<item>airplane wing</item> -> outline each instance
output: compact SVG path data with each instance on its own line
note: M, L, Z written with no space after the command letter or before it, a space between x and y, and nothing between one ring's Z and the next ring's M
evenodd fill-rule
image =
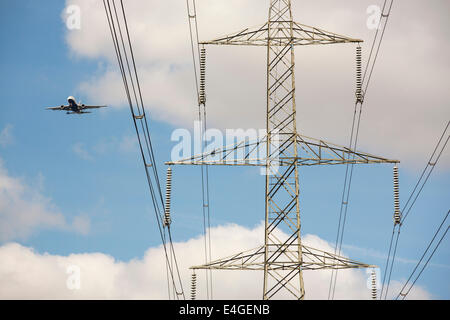
M99 106L91 105L93 106L85 105L81 107L83 108L81 109L93 109L107 107L106 105Z
M61 106L57 107L47 107L46 110L64 110L68 107L66 106Z

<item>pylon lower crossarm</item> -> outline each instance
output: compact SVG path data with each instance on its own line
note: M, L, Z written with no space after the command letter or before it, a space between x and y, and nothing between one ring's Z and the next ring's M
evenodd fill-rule
M270 266L271 270L292 270L301 268L303 270L347 269L364 268L377 268L377 266L364 263L349 259L345 257L303 245L302 247L303 257L302 262L295 262L289 259L273 261ZM242 252L220 259L211 262L207 264L195 266L191 266L190 269L231 270L264 270L264 245L256 248ZM282 249L284 254L291 252L296 252L295 245L290 248L275 247L269 249L273 254Z

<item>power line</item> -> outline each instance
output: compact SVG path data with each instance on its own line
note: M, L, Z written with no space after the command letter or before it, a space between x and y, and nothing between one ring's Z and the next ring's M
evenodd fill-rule
M361 82L359 82L360 76L358 73L358 63L360 67L360 57L357 56L357 99L355 105L352 124L350 140L349 146L350 150L356 150L358 138L363 105L364 101L378 56L388 21L392 8L393 0L390 0L390 4L387 13L384 13L387 6L387 0L385 0L381 12L382 12L372 44L369 56ZM335 254L340 255L347 217L348 206L353 174L354 165L354 161L346 164L346 169L340 209L338 227L335 245ZM329 288L328 299L334 299L338 270L333 269L331 275ZM382 23L383 25L382 32L380 38L378 38L379 30ZM358 109L359 105L359 112L356 124L356 132L355 129L355 120ZM364 91L359 87L365 83ZM374 58L372 59L375 47L376 47ZM366 78L368 70L370 70L367 78ZM356 54L360 53L360 49ZM353 153L353 160L355 156Z
M449 120L437 143L428 161L417 182L403 208L401 212L403 217L397 228L397 224L394 224L393 231L394 234L396 227L397 229L397 237L394 246L394 254L391 261L390 253L391 251L389 248L388 258L387 256L385 272L390 266L389 277L387 283L387 287L385 293L385 298L386 300L389 288L390 280L395 260L395 253L397 249L398 241L401 227L406 219L424 187L437 164L449 140L450 136L449 135L440 149L439 148L448 129L450 124ZM382 295L384 291L384 286L385 284L386 272L383 279L382 289L381 292L380 299L382 299ZM393 239L392 237L389 246L391 249ZM436 157L435 158L436 152L439 150ZM410 203L411 199L413 201Z
M404 215L402 219L402 224L406 218L409 214L411 209L415 203L417 199L428 179L434 169L442 154L448 142L450 135L446 139L444 144L437 156L435 161L433 161L434 156L438 148L441 143L443 138L449 127L450 121L448 121L446 126L436 145L430 158L414 188L407 201L404 207L406 209L410 201L414 195L414 199ZM414 194L421 181L425 174L428 169L430 169L427 174L425 179L415 195Z
M184 297L184 293L173 246L171 235L170 227L163 230L162 223L163 219L164 205L156 164L154 153L151 140L137 71L125 11L122 0L120 1L122 14L122 18L126 33L126 39L128 43L128 50L127 50L116 5L114 0L103 0L104 7L120 70L126 94L137 136L141 155L143 162L156 219L165 254L168 284L170 278L174 293L175 298ZM166 230L167 230L169 241L169 247L167 247L166 236ZM175 277L173 267L176 267L177 280ZM130 56L133 68L130 67L130 61L127 56ZM152 168L151 174L149 168ZM131 83L132 94L130 88Z
M404 289L405 289L412 277L426 255L427 253L441 229L447 219L450 212L450 210L449 210L435 233L432 239L428 245L420 259L413 270L411 274L400 291L396 298L396 300L401 296L403 297L402 300L405 299L420 276L426 267L439 246L446 235L449 228L449 226L447 226L446 230L442 236L424 265L419 273L409 288L406 293L402 293Z
M390 2L389 8L387 13L385 14L385 10L388 0L385 0L381 11L381 15L380 19L375 36L373 41L372 46L367 64L368 67L371 62L371 66L368 78L365 85L364 96L367 92L368 87L373 73L374 67L376 63L383 38L385 33L386 28L392 8L394 0L389 0ZM378 33L384 17L385 19L380 39L379 38L378 43L374 58L372 64L371 61L372 53L377 41ZM365 81L367 73L368 68L366 67L363 78L363 82Z
M384 289L385 279L386 281L387 270L389 266L389 261L391 253L393 241L395 233L396 224L394 224L391 237L388 253L388 256L383 277L382 287L380 295L380 299L381 301Z
M394 248L392 258L392 262L390 266L388 279L387 280L387 284L385 294L385 299L386 299L388 294L390 283L391 278L393 270L394 263L396 255L399 239L400 235L401 227L400 224L397 229L397 236L395 239ZM383 292L384 286L384 282L382 288L382 294ZM382 295L380 295L380 300L382 299ZM396 226L397 225L394 225L394 231Z
M338 227L335 246L334 254L340 255L342 245L347 213L350 191L351 184L353 175L353 169L354 167L352 163L349 170L349 164L347 163L341 202L339 217ZM353 141L355 125L355 121L357 110L358 105L360 106L358 120L356 125L357 127L357 132L359 132L359 128L361 116L361 110L362 105L356 102L355 106L353 118L350 142L349 146L350 150L355 150L356 146L358 133L356 134L354 146L353 145ZM339 270L332 269L332 273L330 282L328 299L333 299L334 297L337 279L337 271ZM354 161L354 154L353 159Z
M203 154L206 145L205 134L207 126L206 117L206 98L204 90L205 82L205 49L200 49L196 7L195 0L186 0L190 38L191 49L194 73L195 84L198 102L198 117L200 125L201 147L201 154ZM209 173L208 166L202 164L200 167L201 172L202 190L202 204L203 224L204 246L205 262L206 264L211 261L211 257L210 216L209 180ZM213 299L212 270L205 270L206 277L207 299ZM200 80L198 76L197 66L200 68ZM189 5L191 1L193 5Z

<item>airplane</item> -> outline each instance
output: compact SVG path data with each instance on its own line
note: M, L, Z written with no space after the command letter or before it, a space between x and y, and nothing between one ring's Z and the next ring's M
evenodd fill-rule
M48 107L45 109L50 110L55 110L68 111L65 113L70 114L77 114L92 113L89 111L83 111L86 109L94 109L98 108L107 107L108 106L91 106L80 103L77 103L74 97L72 96L67 97L68 105L62 105L58 107Z

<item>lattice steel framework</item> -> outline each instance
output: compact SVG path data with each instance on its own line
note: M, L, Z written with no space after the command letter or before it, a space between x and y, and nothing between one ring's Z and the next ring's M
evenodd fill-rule
M291 0L271 0L268 21L259 28L245 29L236 33L201 43L203 45L234 45L265 46L267 50L267 90L266 123L267 135L255 142L244 142L178 161L166 162L170 165L244 165L265 167L266 173L265 186L265 242L263 246L203 265L190 268L197 269L264 270L263 299L269 299L284 291L290 292L296 299L303 299L305 294L303 279L303 270L356 268L368 268L373 266L304 246L301 241L301 227L299 197L299 166L322 165L354 163L394 163L398 161L375 156L297 134L296 122L295 79L294 73L295 65L294 46L346 43L358 43L362 41L300 24L292 20ZM234 159L235 151L243 149L242 158ZM265 147L266 153L263 157L258 151L259 147ZM279 230L288 231L288 237L282 238Z

